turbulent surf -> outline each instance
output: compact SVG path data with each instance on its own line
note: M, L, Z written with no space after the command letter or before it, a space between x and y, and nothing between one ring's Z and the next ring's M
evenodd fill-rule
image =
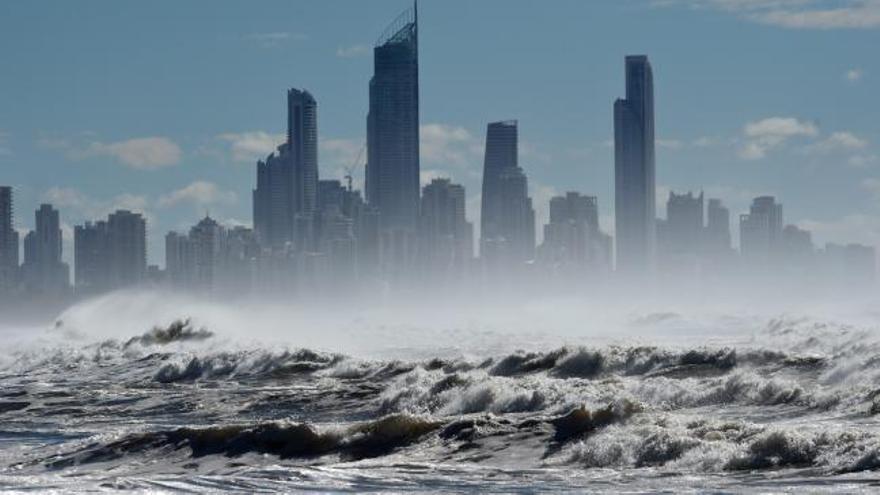
M0 487L73 490L211 490L468 491L638 491L698 489L730 491L811 489L853 491L877 489L880 458L880 345L873 327L787 316L734 322L743 326L737 337L630 345L571 338L566 342L492 352L493 346L475 351L399 352L395 357L371 358L327 350L236 341L184 317L138 334L103 340L64 336L62 320L47 333L53 336L7 350L0 367ZM633 328L652 329L680 315L631 318Z

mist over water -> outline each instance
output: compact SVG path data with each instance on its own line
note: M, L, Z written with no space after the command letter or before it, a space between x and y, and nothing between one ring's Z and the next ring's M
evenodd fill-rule
M869 300L812 304L782 303L673 304L660 297L629 304L616 300L532 297L531 301L434 301L430 304L406 304L377 300L347 305L254 301L236 305L180 294L130 290L77 303L43 326L2 328L5 344L0 359L0 485L41 489L278 490L406 490L416 486L437 491L590 490L606 491L693 488L732 490L811 488L870 491L880 462L880 369L876 306Z

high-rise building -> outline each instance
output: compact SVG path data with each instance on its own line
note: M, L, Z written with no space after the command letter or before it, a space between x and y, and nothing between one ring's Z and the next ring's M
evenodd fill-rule
M392 22L380 37L374 49L374 73L369 86L369 111L367 119L366 201L380 211L382 230L397 230L412 234L416 231L418 218L420 170L419 153L419 111L418 44L417 11L414 6ZM404 239L405 235L390 235L395 239Z
M604 271L610 266L610 238L600 230L598 218L598 202L596 196L586 196L576 192L567 192L565 196L558 196L551 198L549 223L544 226L544 240L539 251L539 258L544 265L558 270L557 275L565 276L570 275L578 279L583 275L579 272L566 271L571 268L582 269L588 268L597 271Z
M19 236L14 227L13 214L14 216L13 193L12 188L7 186L0 186L0 293L7 292L13 290L16 284L19 265Z
M145 280L147 264L146 239L146 221L142 215L126 210L118 210L108 216L107 225L110 270L109 275L110 285L115 288L123 288L140 284Z
M276 153L271 154L263 161L257 161L257 185L253 192L253 214L254 228L262 246L278 250L294 240L295 202L293 192L293 169L287 145L280 145Z
M59 212L49 204L41 204L39 208L35 213L35 229L29 232L25 238L25 259L22 269L24 274L26 287L30 292L42 294L55 295L63 294L69 287L69 268L67 264L62 262L62 237Z
M293 88L288 91L287 141L265 159L257 162L257 184L253 192L253 211L254 229L261 246L279 251L289 245L298 251L304 250L310 245L318 192L317 105L315 99L308 91Z
M118 210L108 216L106 221L87 222L83 225L75 227L74 236L75 246L75 285L78 292L85 293L96 293L134 286L143 282L147 279L146 246L146 222L142 215L125 210Z
M503 222L504 211L502 203L501 184L501 178L505 171L518 168L518 125L516 119L498 122L489 123L487 127L486 142L482 183L481 212L480 255L485 256L488 242L494 246L502 235L501 226Z
M74 230L74 247L75 273L74 282L77 292L83 294L93 294L108 290L112 287L109 278L110 253L109 244L108 228L106 220L96 222L87 222L83 225L76 226Z
M196 265L195 260L194 246L187 235L172 231L166 234L165 239L166 274L168 282L173 286L179 288L192 288L196 279L195 272Z
M701 250L704 225L704 197L702 193L697 197L691 192L680 194L670 191L669 197L667 201L667 218L663 226L662 235L658 234L662 239L662 250L666 256L697 255Z
M433 276L461 279L462 271L467 268L473 256L473 225L466 220L465 207L465 190L463 186L451 183L450 179L435 179L423 188L421 203L420 234L420 264Z
M740 216L740 249L743 257L753 263L765 263L771 261L779 251L780 244L783 227L783 210L782 205L776 202L773 196L763 196L754 199L750 208L750 212Z
M655 205L655 149L653 81L652 69L646 55L626 56L625 62L626 84L626 98L617 100L614 105L615 143L615 205L617 269L631 275L645 274L653 270L656 244Z
M499 179L500 201L502 214L499 223L499 240L501 240L503 256L506 262L519 263L531 260L535 257L535 214L531 199L528 195L528 181L524 172L520 167L503 170Z
M707 218L705 238L706 251L712 255L724 255L728 254L731 248L730 221L730 214L728 209L724 207L720 199L709 199L707 209Z
M296 214L311 214L315 212L318 182L318 142L317 119L317 105L315 99L308 91L293 88L288 91L288 120L287 143L293 168L294 206Z

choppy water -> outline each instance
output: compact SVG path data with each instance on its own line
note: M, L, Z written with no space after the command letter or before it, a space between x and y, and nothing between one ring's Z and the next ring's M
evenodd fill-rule
M689 337L668 345L578 342L576 336L557 348L551 341L518 351L432 352L424 348L396 358L366 358L324 351L230 340L211 328L181 324L112 339L70 340L54 329L29 345L7 349L0 363L0 490L260 490L554 492L577 491L874 491L880 488L880 345L873 326L786 316L759 320L737 320L741 336L720 341ZM633 320L631 325L647 335L678 314L656 314Z

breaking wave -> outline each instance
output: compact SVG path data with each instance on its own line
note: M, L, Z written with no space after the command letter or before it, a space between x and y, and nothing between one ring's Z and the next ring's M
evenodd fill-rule
M448 356L423 359L360 359L330 352L292 347L235 344L185 318L124 340L109 339L87 344L61 344L15 352L0 369L0 415L5 435L24 442L18 451L0 446L0 473L34 474L82 470L95 476L153 465L186 473L209 463L213 473L232 473L241 466L283 462L298 466L333 466L362 460L395 467L401 463L449 464L524 470L649 470L666 475L783 472L802 477L841 476L880 469L880 433L875 430L880 411L880 347L871 329L791 318L777 318L760 328L750 342L680 346L569 345L551 349L518 351L491 356Z

